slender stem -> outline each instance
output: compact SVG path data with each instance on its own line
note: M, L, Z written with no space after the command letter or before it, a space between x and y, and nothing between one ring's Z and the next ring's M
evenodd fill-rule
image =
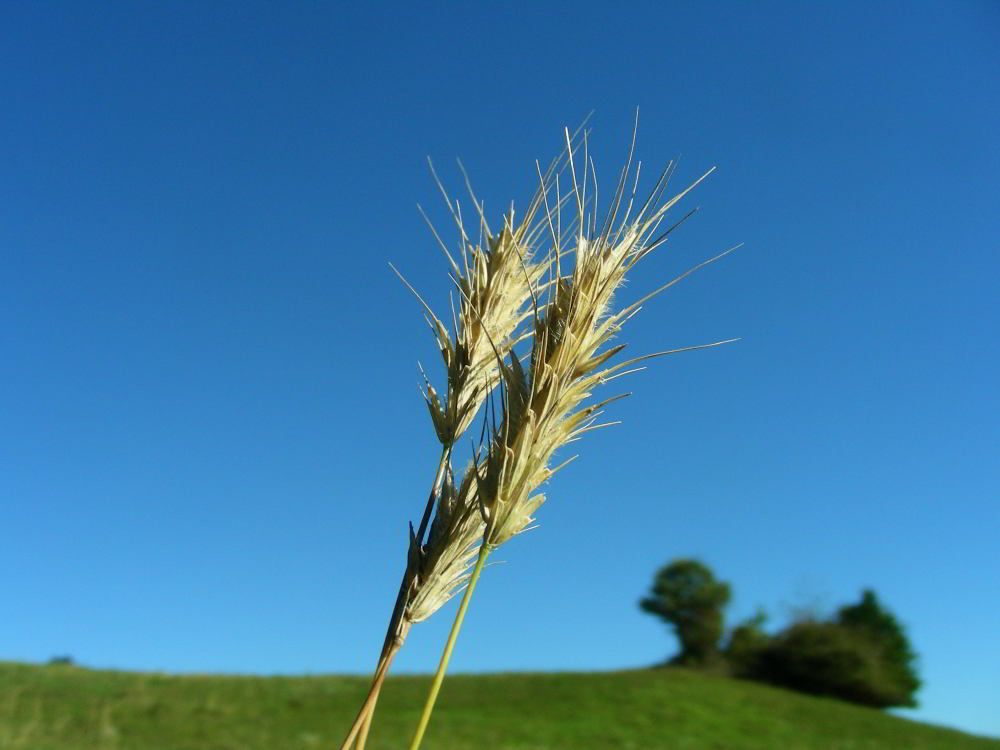
M375 690L374 701L371 708L367 714L359 730L355 746L355 750L364 750L368 735L374 715L375 704L379 696L381 685Z
M403 643L399 641L393 645L387 653L380 660L372 686L353 724L349 733L342 744L340 750L348 750L354 742L354 740L366 719L372 712L381 687L395 654Z
M480 546L478 558L474 569L469 579L468 584L452 627L419 722L409 750L417 750L421 743L437 698L453 649L473 592L491 547L484 542Z
M374 678L372 687L347 737L342 745L340 750L347 750L356 739L355 750L364 750L365 745L382 685L392 659L402 644L409 626L402 619L405 610L407 589L411 572L408 565L404 572L388 626ZM434 480L416 536L417 544L422 544L427 528L435 500L442 484L450 455L450 446L443 446Z

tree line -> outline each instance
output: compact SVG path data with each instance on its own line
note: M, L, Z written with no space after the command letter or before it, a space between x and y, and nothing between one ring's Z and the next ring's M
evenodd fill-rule
M723 612L732 594L728 583L717 579L711 569L695 559L678 559L658 570L648 595L640 600L640 609L665 621L675 631L681 650L670 663L692 667L721 669L734 676L768 683L808 693L833 697L873 707L916 706L915 695L921 683L916 671L916 657L903 628L892 613L885 608L871 589L864 590L858 603L842 606L830 619L802 618L773 634L765 631L766 614L762 611L726 632Z

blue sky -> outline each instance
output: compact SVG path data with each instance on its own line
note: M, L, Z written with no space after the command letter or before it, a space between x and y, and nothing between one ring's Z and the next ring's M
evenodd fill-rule
M93 666L180 671L365 672L375 661L404 560L407 520L418 519L437 455L414 364L437 359L417 306L386 266L390 260L437 306L447 303L446 267L414 206L421 201L444 231L448 223L423 159L429 154L456 195L460 156L490 211L531 196L535 161L558 152L563 130L593 109L591 149L608 192L625 155L636 105L641 109L637 152L649 173L678 156L677 186L719 166L685 206L703 210L634 276L622 298L634 298L694 263L740 241L745 248L685 281L634 319L624 338L637 353L739 336L738 345L661 360L630 383L635 396L613 407L625 425L587 437L580 460L551 483L538 529L506 545L481 581L452 663L460 671L627 668L660 662L675 646L664 627L636 608L658 566L678 556L698 555L734 586L730 623L766 607L776 628L802 607L827 613L871 586L908 627L926 682L914 717L998 736L999 519L997 259L1000 5L958 3L739 3L514 5L365 6L328 3L9 3L0 12L0 509L0 658L42 661L61 653ZM401 672L433 669L455 605L413 631L396 664Z

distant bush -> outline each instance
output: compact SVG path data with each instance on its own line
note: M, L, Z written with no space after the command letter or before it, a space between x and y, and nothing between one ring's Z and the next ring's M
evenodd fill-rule
M916 655L909 642L902 626L890 612L882 607L873 591L866 588L859 603L841 608L838 613L837 622L871 642L877 649L885 672L899 694L906 696L906 701L892 704L911 706L916 705L913 695L919 688L921 683L916 671Z
M813 694L829 696L873 707L916 706L914 694L921 684L914 667L915 657L902 628L891 614L880 606L873 592L866 589L859 604L843 607L833 621L806 621L795 623L773 636L766 636L751 623L734 630L726 652L735 674Z
M58 655L50 658L48 662L49 665L58 666L69 666L74 665L74 661L72 657L68 655Z
M729 666L730 672L736 677L751 677L758 671L761 654L769 642L770 636L765 632L763 627L767 619L766 613L760 609L755 616L738 624L730 633L724 652L725 659Z

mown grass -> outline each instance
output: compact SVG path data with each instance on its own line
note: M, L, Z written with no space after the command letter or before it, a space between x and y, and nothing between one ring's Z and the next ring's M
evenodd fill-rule
M447 678L425 743L428 750L548 750L556 748L606 748L642 750L938 750L1000 750L1000 742L895 718L881 712L750 683L674 669L606 673L458 675ZM0 748L15 750L300 750L337 747L367 687L366 678L331 676L281 677L223 676L180 676L91 670L73 667L0 663ZM388 679L368 746L375 750L403 747L415 724L430 678L403 676Z

